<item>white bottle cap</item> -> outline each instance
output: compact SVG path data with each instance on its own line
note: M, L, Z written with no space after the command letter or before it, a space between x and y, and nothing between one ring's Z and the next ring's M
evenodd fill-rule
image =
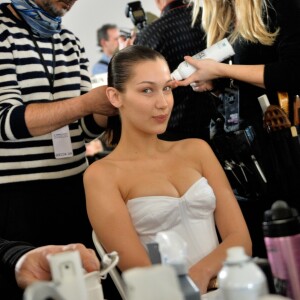
M265 113L266 110L269 105L270 107L270 103L266 94L261 95L263 96L258 97L258 100L259 102L263 113Z
M227 255L226 262L231 263L236 263L244 261L247 261L249 258L250 257L246 255L244 248L240 246L235 246L237 247L232 247L227 249Z
M179 72L177 68L176 70L174 70L171 74L171 78L175 80L182 80L183 78Z

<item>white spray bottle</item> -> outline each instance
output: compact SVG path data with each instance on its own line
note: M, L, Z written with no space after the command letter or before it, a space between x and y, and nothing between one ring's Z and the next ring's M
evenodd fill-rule
M211 59L215 60L219 62L223 61L230 57L234 55L235 53L231 45L228 40L225 38L220 41L216 43L204 50L192 56L195 59ZM179 65L176 70L172 71L171 77L175 80L181 80L185 79L190 76L190 75L196 71L196 68L192 66L188 63L184 61L179 64Z
M266 277L262 270L253 262L252 258L246 255L243 247L234 247L227 249L227 258L224 263L224 265L218 275L218 279L219 287L221 294L223 300L258 300L259 298L268 294L268 289Z

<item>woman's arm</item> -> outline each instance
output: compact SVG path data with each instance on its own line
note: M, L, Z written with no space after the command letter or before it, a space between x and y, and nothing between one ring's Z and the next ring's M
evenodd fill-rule
M92 226L100 242L108 252L113 251L117 251L120 257L119 268L123 271L133 267L150 266L151 262L145 249L141 243L132 223L128 210L118 187L117 180L116 168L103 161L98 161L88 168L84 175L84 184L86 196L88 216Z
M196 283L199 286L202 293L206 292L207 287L209 282L212 278L216 277L222 266L222 264L226 257L226 249L233 246L243 246L247 254L251 256L252 252L252 246L250 236L244 219L236 199L234 195L224 172L213 152L207 143L203 141L197 141L197 148L194 147L199 155L197 155L200 162L203 176L207 179L215 194L216 198L215 221L222 240L219 246L208 255L190 268L189 273L191 277Z
M69 124L81 118L94 113L94 120L99 126L106 127L106 115L112 115L116 114L116 110L109 102L106 96L106 86L102 86L96 88L85 94L67 100L55 101L47 103L32 103L26 106L25 113L25 120L27 128L32 136L36 136L45 134Z
M179 86L196 82L197 88L193 87L195 91L202 91L210 89L207 85L206 81L218 78L230 78L248 83L268 90L279 91L285 91L296 94L300 91L299 85L300 77L300 30L299 28L300 8L298 0L292 0L287 3L284 1L271 1L273 5L270 9L269 13L270 17L269 23L274 26L273 31L279 28L279 33L273 46L265 46L265 54L263 50L265 60L259 65L229 65L224 63L220 63L206 59L198 61L190 57L185 58L187 62L196 67L197 71L187 79L178 83ZM272 58L267 55L273 52L276 53L276 57ZM261 54L258 47L258 61L261 60L260 56Z
M184 80L177 82L178 86L186 86L193 83L193 89L196 91L202 92L210 89L209 82L214 79L221 78L228 78L236 80L243 81L256 86L264 88L264 65L234 65L223 63L217 62L213 60L209 59L197 60L187 55L185 58L186 61L197 69L194 73Z

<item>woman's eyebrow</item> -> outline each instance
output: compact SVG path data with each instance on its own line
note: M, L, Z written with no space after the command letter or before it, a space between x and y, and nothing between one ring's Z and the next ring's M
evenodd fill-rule
M153 85L158 83L151 81L142 81L136 84L146 84L144 83L149 84L153 84ZM165 82L168 83L174 80L171 78Z

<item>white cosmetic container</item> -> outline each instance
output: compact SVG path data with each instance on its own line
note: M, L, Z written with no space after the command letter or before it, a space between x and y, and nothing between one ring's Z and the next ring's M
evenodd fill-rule
M202 51L198 53L193 56L192 57L196 59L211 59L215 60L219 62L223 61L234 55L235 53L231 45L227 39L228 38L225 38L220 41L216 43ZM178 68L172 72L171 77L176 80L181 80L185 79L190 76L190 75L196 71L196 68L192 66L188 63L184 61L179 64Z

